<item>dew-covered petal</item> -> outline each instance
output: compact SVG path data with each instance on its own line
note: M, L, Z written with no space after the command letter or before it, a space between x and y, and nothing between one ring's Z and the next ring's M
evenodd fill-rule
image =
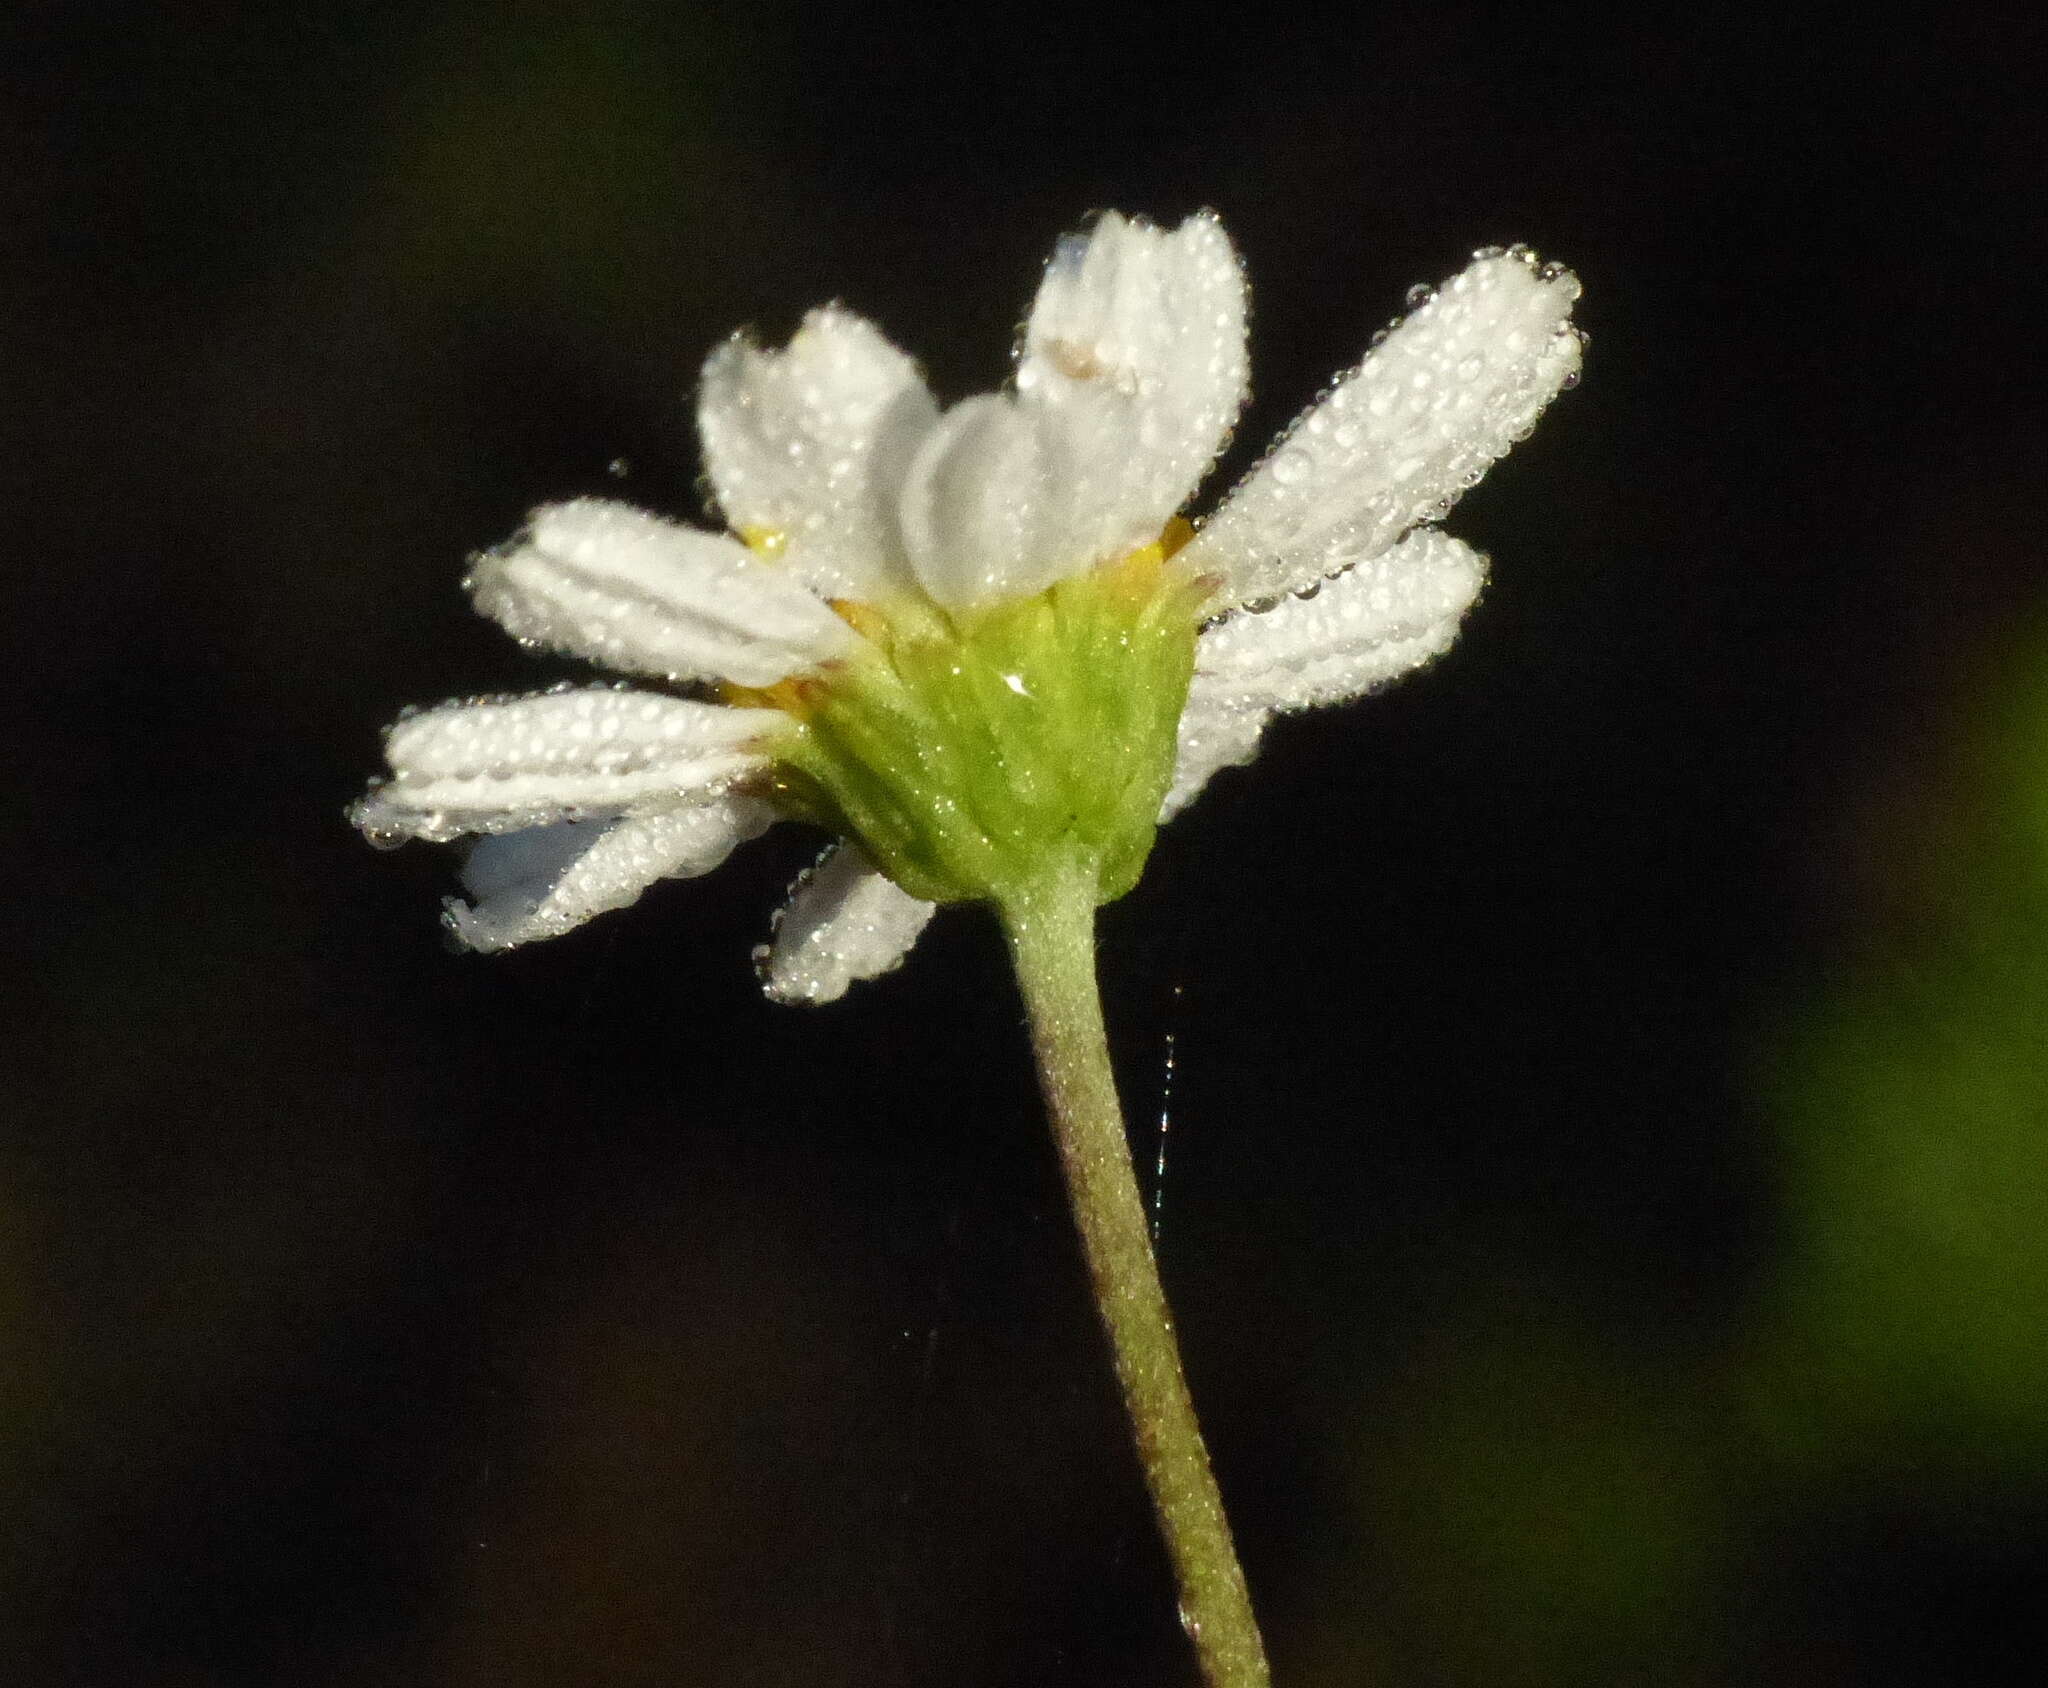
M698 415L706 466L722 511L733 530L775 537L781 568L820 596L866 598L902 582L895 499L915 445L936 419L937 410L914 363L871 324L840 306L812 310L785 349L764 351L738 335L712 352L703 369Z
M985 395L964 401L946 413L926 436L912 462L902 496L902 530L910 562L920 584L933 600L951 609L1039 591L1070 570L1060 548L1054 486L1035 420L1006 395Z
M662 676L672 680L719 679L763 687L848 653L858 638L828 607L780 568L755 560L738 541L671 523L612 500L583 499L540 508L518 540L478 560L468 582L478 608L521 640L574 654L617 670Z
M471 833L503 833L570 820L610 818L635 810L710 799L769 762L764 746L793 725L779 710L745 709L600 687L556 690L519 699L445 705L403 718L387 734L386 755L393 774L354 806L351 817L373 842L394 843L411 837L440 842Z
M1399 677L1447 649L1485 581L1486 558L1471 547L1435 528L1418 529L1390 549L1322 585L1312 597L1287 596L1263 612L1236 612L1204 631L1197 644L1197 695L1234 698L1272 709L1293 709L1344 701Z
M1568 317L1580 283L1561 265L1543 265L1520 250L1483 255L1438 290L1418 290L1416 308L1289 430L1182 553L1187 564L1222 581L1217 601L1243 602L1283 593L1376 555L1415 524L1439 514L1533 426L1543 407L1577 375L1582 344Z
M1246 765L1255 758L1264 729L1274 713L1273 709L1222 687L1203 688L1198 674L1178 726L1176 765L1159 817L1162 823L1174 817L1200 794L1212 776L1224 767Z
M1062 239L1048 264L1020 344L1015 383L1020 405L1036 416L1062 504L1058 526L1074 570L1147 544L1188 499L1228 438L1246 394L1245 281L1237 256L1217 217L1201 212L1169 231L1110 212L1087 232Z
M561 934L603 912L628 905L659 877L693 877L715 868L739 842L758 833L772 816L764 806L743 797L731 797L603 822L566 822L482 838L472 850L461 877L474 902L447 901L445 920L457 939L469 949L489 952Z
M839 843L796 881L787 904L777 915L770 943L755 952L766 994L776 1001L823 1003L839 999L854 981L875 977L897 966L936 911L934 904L910 896L880 872L857 846Z

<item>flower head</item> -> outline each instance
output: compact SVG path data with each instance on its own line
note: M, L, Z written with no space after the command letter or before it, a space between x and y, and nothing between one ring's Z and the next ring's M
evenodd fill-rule
M682 690L574 686L409 713L387 735L390 773L351 812L373 842L478 836L446 919L465 945L489 951L564 932L664 878L700 875L779 817L822 823L842 840L797 885L759 959L770 996L824 1002L898 962L941 901L1012 898L1054 847L1086 855L1106 901L1135 882L1158 823L1186 805L1221 766L1248 761L1275 713L1349 699L1407 672L1447 648L1484 578L1485 559L1433 525L1577 375L1582 339L1568 321L1577 279L1523 249L1485 249L1443 287L1410 293L1411 310L1301 418L1199 529L1179 514L1225 443L1246 395L1245 280L1227 235L1207 212L1169 231L1111 213L1055 249L1025 325L1011 388L940 410L911 361L862 318L836 305L811 312L786 348L765 351L736 335L706 361L698 417L707 466L730 536L677 525L592 498L541 507L521 536L478 560L468 583L478 608L522 640Z

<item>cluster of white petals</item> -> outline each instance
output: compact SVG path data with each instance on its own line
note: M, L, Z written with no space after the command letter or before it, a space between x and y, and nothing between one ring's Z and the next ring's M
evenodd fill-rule
M865 320L836 305L811 312L786 348L765 351L736 335L706 361L697 414L709 477L732 536L682 527L609 501L586 499L541 508L517 540L479 560L469 581L477 607L524 642L665 682L764 687L841 662L863 638L828 600L953 612L1026 595L1158 541L1223 449L1246 396L1245 279L1227 235L1207 212L1169 231L1110 213L1054 251L1024 330L1012 387L940 410L912 361ZM1441 288L1416 290L1408 313L1297 422L1173 559L1176 569L1213 584L1163 817L1186 805L1219 767L1248 761L1275 713L1348 699L1397 677L1446 649L1484 580L1483 557L1430 524L1532 425L1547 401L1576 378L1582 341L1568 320L1577 280L1521 249L1487 249ZM393 726L386 747L392 774L355 807L354 820L377 842L481 835L463 876L474 903L450 902L449 925L466 945L487 951L557 934L633 899L659 877L701 875L777 817L760 796L789 716L651 691L589 686L417 711ZM844 841L798 883L760 959L771 997L822 1002L897 964L932 913Z

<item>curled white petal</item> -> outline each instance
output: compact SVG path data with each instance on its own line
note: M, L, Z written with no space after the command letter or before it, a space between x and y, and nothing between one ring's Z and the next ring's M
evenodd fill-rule
M709 799L769 762L763 744L792 725L779 710L743 709L596 686L554 691L509 701L453 704L416 713L391 727L385 745L392 776L354 806L351 819L376 843L414 838L443 842L465 834L510 832L567 820L615 817L630 810Z
M1224 767L1245 765L1255 759L1263 732L1274 711L1269 707L1220 687L1204 688L1198 673L1178 726L1176 762L1172 780L1162 804L1160 822L1170 820L1198 796L1213 775Z
M776 1001L823 1003L840 998L853 982L878 976L897 966L936 911L934 905L911 896L882 874L855 845L841 843L798 879L784 908L778 913L770 944L755 952L767 996Z
M1006 395L985 395L964 401L946 413L924 439L911 463L902 497L902 530L910 564L928 596L953 610L994 599L1037 592L1073 569L1059 544L1058 491L1034 419Z
M1183 552L1187 564L1224 582L1218 600L1239 602L1275 596L1377 555L1415 524L1440 513L1535 424L1536 417L1579 368L1582 341L1568 320L1580 284L1562 265L1537 266L1529 254L1484 255L1425 299L1290 429Z
M706 466L724 516L733 528L775 534L783 547L779 565L821 597L867 597L902 578L894 502L912 451L938 414L914 362L860 316L835 305L811 311L785 349L763 350L736 336L710 354L703 371L698 416Z
M1290 596L1258 612L1237 612L1206 628L1198 640L1195 670L1179 727L1176 768L1161 816L1168 819L1195 798L1218 769L1252 761L1265 726L1276 712L1341 702L1399 678L1447 650L1484 583L1487 560L1473 548L1433 528L1424 528L1306 597Z
M1448 648L1485 581L1485 556L1440 530L1424 528L1323 586L1310 598L1290 596L1260 613L1234 613L1205 631L1197 644L1198 689L1206 695L1230 695L1281 710L1341 702L1401 676Z
M653 674L675 680L722 679L761 687L848 653L858 638L827 606L775 566L758 562L732 538L682 527L613 501L583 499L540 508L519 540L478 560L469 582L477 607L518 638L571 653L620 671Z
M772 815L746 798L729 798L600 822L565 822L481 839L472 851L461 876L475 903L448 900L446 925L466 948L488 952L559 935L603 912L626 906L659 877L692 877L714 869L742 839L760 832Z
M1020 406L1036 416L1060 494L1059 538L1075 570L1149 542L1189 497L1225 443L1247 389L1245 281L1237 256L1217 217L1204 211L1169 231L1110 212L1087 233L1064 238L1049 261L1024 331L1015 381Z

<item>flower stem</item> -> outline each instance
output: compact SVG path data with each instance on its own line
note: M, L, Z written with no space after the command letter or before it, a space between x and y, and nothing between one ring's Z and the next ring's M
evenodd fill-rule
M1095 974L1094 913L1098 887L1097 864L1074 851L1003 906L1001 915L1024 1000L1041 1082L1099 1306L1149 1487L1179 1584L1181 1621L1197 1651L1207 1688L1265 1688L1270 1679L1264 1650L1182 1369L1176 1338L1154 1259L1110 1064Z

